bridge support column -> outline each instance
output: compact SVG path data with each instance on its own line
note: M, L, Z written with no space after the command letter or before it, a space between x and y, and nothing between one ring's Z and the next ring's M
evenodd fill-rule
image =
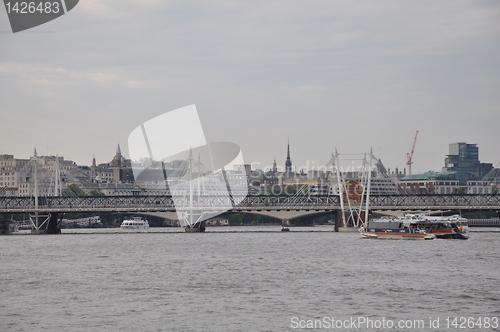
M339 232L339 227L343 227L343 223L341 215L341 212L338 210L334 211L333 212L333 218L335 222L335 226L334 230L335 232Z
M335 232L354 232L358 231L358 227L355 226L355 222L354 218L357 218L357 216L353 215L349 212L343 212L339 210L335 212ZM367 221L367 217L365 211L359 213L359 220L360 224ZM345 224L344 222L345 219Z
M340 227L342 227L341 224L343 224L341 212L340 211L336 211L333 213L335 217L333 218L335 221L335 232L338 232Z
M291 220L285 219L287 220L282 220L282 227L288 227L292 226L291 222L289 221Z
M185 228L185 232L190 233L192 233L205 232L206 226L206 221L200 221L202 222L198 222L191 226L186 226Z
M29 217L32 219L33 226L31 234L61 234L61 224L58 220L58 212L51 212L53 213L44 214L40 215L36 214Z
M346 216L346 213L339 210L335 212L335 232L338 232L340 228L341 228L345 227L344 222L344 218L342 218L342 214L344 214L344 217L348 218L348 216Z
M58 213L56 212L50 214L50 218L48 222L46 230L46 234L60 234L61 232L61 226L59 222L58 221Z

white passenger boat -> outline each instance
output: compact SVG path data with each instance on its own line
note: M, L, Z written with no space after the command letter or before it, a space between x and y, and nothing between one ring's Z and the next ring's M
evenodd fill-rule
M426 233L426 231L418 228L415 223L409 222L403 222L399 220L382 220L380 221L371 221L366 225L360 228L360 232L363 238L370 239L382 239L405 240L431 240L436 239L436 235Z
M147 220L144 220L140 217L134 217L131 219L126 219L121 223L120 228L125 229L147 229L149 228L149 224Z
M427 216L419 214L406 214L402 217L386 219L372 220L365 226L360 229L363 238L392 239L432 239L436 238L447 239L469 239L468 220L457 215L449 216Z
M396 219L402 221L414 223L418 229L423 230L428 234L434 234L437 238L450 239L469 239L469 230L467 218L463 218L458 215L446 216L427 216L419 214L406 214L404 217Z

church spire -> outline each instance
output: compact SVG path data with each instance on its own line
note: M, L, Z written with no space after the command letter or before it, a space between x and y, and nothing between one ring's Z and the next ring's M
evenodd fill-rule
M112 160L110 164L111 164L112 167L120 167L125 166L125 160L121 153L120 145L118 143L116 153Z
M286 173L291 173L292 171L292 163L290 157L290 148L289 137L288 139L287 156L286 162L285 165L285 169Z

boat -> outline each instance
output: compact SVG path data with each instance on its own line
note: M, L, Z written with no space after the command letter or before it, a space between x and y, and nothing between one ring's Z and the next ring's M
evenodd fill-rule
M0 234L11 234L17 232L18 232L19 228L18 226L18 222L17 222L13 220L6 220L8 221L4 221L0 222Z
M393 220L378 220L374 221L369 221L367 225L361 227L359 230L363 239L382 239L405 240L431 240L436 239L436 235L428 233L425 230L419 229L415 223L407 221Z
M446 216L427 216L419 214L407 214L396 220L408 221L416 225L419 229L424 230L428 234L434 234L437 238L446 239L469 239L469 230L467 218L463 218L458 215Z
M229 220L221 218L214 218L206 221L206 226L229 226Z
M17 222L13 221L9 224L8 232L9 230L9 233L13 233L18 232L19 229L18 224Z
M18 230L31 230L33 226L31 221L29 220L18 221Z
M149 228L149 224L147 220L144 220L140 217L134 217L131 219L126 219L121 223L120 228L125 229L147 229Z
M411 214L405 214L404 216L395 218L374 220L369 222L367 227L362 227L360 230L364 238L375 238L379 235L384 238L390 237L390 234L382 235L381 232L388 233L388 229L395 229L402 228L398 231L405 230L411 234L422 233L433 236L440 239L469 239L469 229L467 219L463 218L458 215L446 216L427 216L420 214ZM404 235L405 239L410 236Z

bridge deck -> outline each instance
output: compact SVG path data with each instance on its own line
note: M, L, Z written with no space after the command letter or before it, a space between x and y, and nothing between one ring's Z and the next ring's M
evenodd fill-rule
M35 199L31 197L0 197L0 213L12 213L41 211L48 212L158 212L175 211L175 206L171 196L85 196L81 197L39 197L37 210L35 206ZM375 196L371 195L369 205L371 210L449 210L460 211L489 210L500 211L500 195L418 195L414 196L394 195L385 195ZM287 211L291 210L300 211L316 210L321 211L330 211L341 210L340 196L249 196L236 206L221 206L220 197L212 196L203 196L197 203L196 210L213 211L229 210L234 211Z

